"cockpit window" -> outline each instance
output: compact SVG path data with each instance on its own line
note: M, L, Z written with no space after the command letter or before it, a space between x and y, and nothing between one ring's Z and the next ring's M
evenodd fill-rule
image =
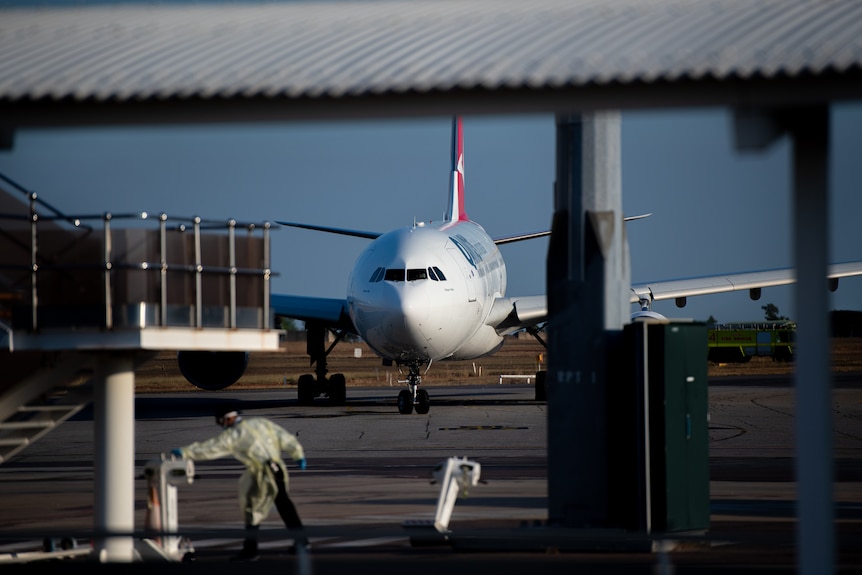
M371 277L369 281L373 283L378 282L382 280L386 269L382 267L378 267L374 272Z
M382 267L376 268L368 282L375 283L383 280L396 282L405 281L415 281L429 279L436 281L446 281L446 277L437 265L433 267L412 269L394 268L386 269Z
M387 281L405 281L405 269L401 268L399 269L393 268L386 270L384 279Z
M427 269L407 269L407 281L423 280L428 278Z

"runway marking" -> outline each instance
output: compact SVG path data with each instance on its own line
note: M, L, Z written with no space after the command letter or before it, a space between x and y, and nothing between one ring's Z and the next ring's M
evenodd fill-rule
M408 541L408 536L382 536L362 539L351 539L343 537L324 537L320 538L312 537L310 541L313 553L314 548L343 548L383 546ZM242 541L238 539L206 539L192 542L193 547L198 550L207 549L228 549L241 547ZM289 548L295 541L291 538L260 541L259 549L269 551Z
M466 430L470 431L481 430L526 430L530 428L527 426L512 426L492 425L488 426L484 425L476 425L474 426L443 427L437 429L440 431L459 430Z
M332 543L321 543L320 546L324 546L328 548L347 548L368 547L392 545L396 543L401 543L409 541L409 538L405 536L400 536L398 537L392 536L390 537L379 537L366 539L343 541ZM314 545L311 550L314 551Z
M736 426L720 424L715 424L708 427L709 441L712 442L716 442L723 441L735 438L745 434L746 430L740 427ZM727 434L723 437L718 437L723 434ZM714 434L711 432L717 432Z

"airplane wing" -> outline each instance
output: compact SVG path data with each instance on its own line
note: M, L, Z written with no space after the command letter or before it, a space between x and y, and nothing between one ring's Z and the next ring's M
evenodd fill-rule
M313 230L342 235L344 235L369 239L375 239L382 235L382 233L348 229L342 228L338 228L283 221L276 221L277 224L287 226Z
M795 270L791 268L769 270L661 281L632 285L630 303L637 303L644 299L650 302L660 300L675 299L733 291L752 290L795 283ZM502 335L510 334L521 329L534 327L548 320L547 297L545 295L520 297L505 297L496 299L487 322ZM858 276L862 275L862 262L847 262L830 265L828 271L829 290L835 291L839 278Z
M543 230L528 233L497 237L493 238L495 244L499 245L531 239L548 236L551 234L551 230ZM647 213L634 216L628 216L624 218L625 223L645 218L651 216L651 213Z
M331 328L340 329L352 333L357 333L349 316L347 299L326 298L273 294L270 298L270 306L272 313L276 316L283 316L307 322L316 322Z
M494 244L500 245L530 239L547 236L549 236L551 232L550 230L544 230L524 234L520 234L493 238Z
M671 280L652 282L632 286L631 303L684 298L694 296L778 286L795 283L795 270L791 268L779 269ZM847 262L828 266L829 288L834 291L840 278L862 275L862 262Z

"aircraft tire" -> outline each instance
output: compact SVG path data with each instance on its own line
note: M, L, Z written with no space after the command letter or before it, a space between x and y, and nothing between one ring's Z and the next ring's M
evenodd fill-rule
M346 400L346 380L344 375L339 373L340 374L334 374L329 380L329 400L332 405L343 405Z
M309 405L313 402L315 395L314 389L315 383L314 376L310 374L305 374L299 377L297 385L297 395L299 404L304 405Z
M415 406L415 410L417 414L427 414L430 409L430 399L429 395L426 390L422 389L417 391L417 398Z
M411 394L408 390L403 390L399 393L397 402L398 406L398 410L400 414L407 415L411 414L413 411L413 404Z

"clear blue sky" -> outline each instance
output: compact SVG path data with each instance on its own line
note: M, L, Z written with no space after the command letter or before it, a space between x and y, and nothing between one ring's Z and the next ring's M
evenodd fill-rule
M379 231L441 217L446 206L451 119L439 118L403 120L96 129L20 130L13 149L0 151L0 171L67 213L146 211L181 216L259 221L279 219ZM628 216L652 211L653 217L628 224L634 282L789 266L791 262L790 145L785 139L763 153L741 155L733 149L729 113L723 109L622 114L623 208ZM553 208L554 118L550 115L533 116L465 117L466 210L494 236L549 228ZM368 241L282 227L273 232L274 292L343 298L352 262ZM862 157L862 104L837 106L833 113L833 191L830 204L832 261L862 260ZM654 309L672 317L734 321L763 319L762 305L773 302L785 316L795 316L792 288L771 288L755 303L742 293L691 298L687 307L678 311L671 301L658 303ZM544 294L547 239L502 246L509 273L509 295ZM844 280L829 308L862 310L862 279Z

